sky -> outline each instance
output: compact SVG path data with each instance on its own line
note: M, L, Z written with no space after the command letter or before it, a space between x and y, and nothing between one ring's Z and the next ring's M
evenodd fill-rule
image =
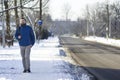
M69 15L72 20L76 20L77 18L82 16L84 11L87 4L90 5L92 5L96 3L97 2L102 2L106 0L50 0L49 10L51 15L52 15L52 18L53 20L58 19L63 19L64 12L63 9L66 3L67 4L71 6L70 15ZM109 1L113 1L115 0L111 0Z

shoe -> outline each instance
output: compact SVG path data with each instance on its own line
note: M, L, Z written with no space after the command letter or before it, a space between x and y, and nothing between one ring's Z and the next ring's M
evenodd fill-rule
M28 70L24 70L23 73L26 73L27 71Z
M31 70L29 69L25 72L31 73Z

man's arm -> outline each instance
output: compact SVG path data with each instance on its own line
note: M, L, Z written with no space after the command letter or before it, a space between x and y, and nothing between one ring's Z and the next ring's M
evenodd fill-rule
M35 37L32 27L30 32L31 42L33 46L35 42Z
M15 33L15 37L18 41L19 40L21 39L20 32L19 28L17 28Z

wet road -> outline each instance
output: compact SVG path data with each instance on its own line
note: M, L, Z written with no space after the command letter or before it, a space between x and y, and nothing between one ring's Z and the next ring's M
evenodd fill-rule
M90 42L82 40L77 38L65 37L60 37L60 41L61 45L65 47L66 49L67 47L70 54L71 52L71 56L82 66L86 69L92 74L96 76L97 80L120 80L120 48L117 48L104 45L97 43Z

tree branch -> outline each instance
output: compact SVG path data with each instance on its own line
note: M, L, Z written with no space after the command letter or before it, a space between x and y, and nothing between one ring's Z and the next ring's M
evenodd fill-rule
M14 6L16 7L9 8L2 11L0 11L0 13L2 13L13 9L21 7L19 6Z
M50 0L46 0L48 1L44 2L43 7L45 7L48 3Z

